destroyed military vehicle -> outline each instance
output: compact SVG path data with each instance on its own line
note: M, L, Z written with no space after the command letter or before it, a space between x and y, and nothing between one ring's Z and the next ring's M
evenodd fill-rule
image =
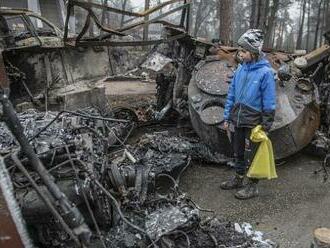
M196 131L204 141L224 154L230 150L228 139L221 127L221 114L228 86L227 74L232 73L237 63L235 59L236 49L222 47L217 57L205 57L211 44L188 36L189 2L175 9L182 11L181 23L176 25L165 22L165 37L155 41L137 41L110 40L106 37L97 37L92 40L83 38L90 22L89 18L95 19L93 8L109 10L133 16L143 17L161 9L157 7L142 13L135 13L103 6L99 4L70 0L68 6L67 13L71 13L71 8L78 7L86 9L89 13L83 31L74 39L68 39L68 16L63 33L45 19L29 20L35 15L29 11L15 10L1 10L2 49L0 57L0 77L2 113L0 155L0 207L0 244L5 246L46 247L218 247L274 247L274 245L237 231L232 223L223 222L215 218L203 218L201 212L212 212L198 206L179 190L180 177L194 159L220 164L228 162L228 158L212 150L196 138L171 136L168 132L145 133L138 140L128 145L127 140L136 128L151 123L140 123L135 110L122 108L112 109L99 96L105 88L95 91L88 87L81 90L89 92L84 98L79 94L68 102L68 96L82 83L105 82L109 76L116 76L116 72L125 70L121 53L111 46L147 46L164 43L154 50L171 65L168 70L155 69L155 77L158 85L157 100L158 117L162 117L171 107L181 115L187 114L188 106L192 123ZM285 157L299 150L310 141L320 121L317 90L322 84L324 68L316 64L325 59L323 49L319 55L306 57L307 64L297 69L294 55L279 53L268 53L278 75L279 111L272 133L278 158ZM10 101L22 96L32 101L37 109L16 113ZM98 27L112 35L125 36L124 32L139 25L156 23L160 20L156 18L116 30L103 27L98 21ZM64 103L52 111L48 108L56 103ZM277 150L286 143L288 151ZM290 64L290 71L280 67ZM164 6L177 1L170 1L159 6Z
M321 126L321 115L320 108L325 109L329 93L326 87L329 73L329 63L328 59L330 52L329 45L325 45L312 52L303 56L281 52L265 50L265 55L272 65L276 82L277 100L277 105L274 123L269 133L274 147L276 159L282 159L294 154L309 144L314 137L315 131ZM160 112L166 111L170 105L179 112L183 112L179 106L183 105L178 98L187 100L188 104L190 120L194 129L201 139L216 151L228 156L232 156L230 136L223 128L223 113L231 78L240 62L237 48L221 46L210 49L210 53L206 53L206 57L196 61L194 66L188 63L178 68L175 83L166 90L162 89L163 81L169 78L165 76L159 78L160 99L164 98L165 92L172 92L172 99L163 100L163 107ZM184 92L179 98L175 92ZM189 52L183 52L182 60ZM323 91L320 97L319 91Z
M327 47L319 48L318 54L313 55L318 58L310 65L299 68L295 62L296 56L279 52L265 52L266 56L270 61L274 71L274 76L276 80L277 104L275 120L269 134L274 147L276 159L280 159L290 156L303 148L310 143L314 136L315 132L320 126L319 85L325 82L324 66L316 63L316 61L320 64L323 58L322 53L329 54L329 47L325 45ZM223 47L218 50L218 55L211 56L197 64L189 85L188 93L189 101L189 108L192 125L200 137L212 147L225 154L230 155L230 139L227 132L222 127L223 119L223 115L227 92L230 84L230 80L239 62L238 53L238 49L227 47Z

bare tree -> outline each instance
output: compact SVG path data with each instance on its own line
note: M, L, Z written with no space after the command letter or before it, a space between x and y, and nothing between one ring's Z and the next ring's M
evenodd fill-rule
M264 30L267 24L267 18L269 11L270 0L251 0L251 9L250 24L250 28L259 28Z
M317 16L317 20L315 32L314 41L314 49L318 48L317 47L318 35L320 27L321 17L321 10L323 2L323 0L321 0L317 3L319 3L318 8Z
M210 3L209 1L201 0L199 2L195 1L195 6L197 6L196 10L194 26L193 36L197 36L202 24L206 19L210 13L212 8L210 7Z
M258 5L257 7L258 3L258 0L251 0L251 7L250 22L250 28L255 28L256 24L255 25L256 21L256 17L258 14Z
M273 34L275 30L276 14L277 13L279 9L279 5L280 1L278 0L273 0L273 3L271 7L270 16L268 17L267 26L265 29L265 47L269 47L268 48L272 47L272 43L271 43L273 38Z
M326 12L327 4L329 4L329 1L323 1L322 16L320 28L319 37L319 46L321 46L323 41L323 34L326 28L325 24L326 20L326 16L325 18Z
M219 5L220 25L220 31L219 31L221 43L225 45L231 45L232 43L232 37L233 17L233 1L231 0L219 0Z
M325 11L326 15L325 13L326 18L325 23L325 28L326 26L325 31L326 31L330 30L330 2L328 1L326 1L326 4L327 2Z
M306 41L306 50L309 51L309 41L310 37L311 21L311 14L310 16L311 12L311 0L308 0L308 4L307 17L307 26Z
M126 10L127 4L128 1L126 0L122 0L122 9L125 10ZM125 15L123 14L122 13L121 18L120 27L123 27L124 23Z
M258 28L262 29L264 31L267 26L267 18L269 14L270 4L270 0L263 0L265 1L260 1L260 8L259 23Z
M305 16L306 4L306 0L303 0L302 5L301 19L299 28L297 41L296 48L297 49L302 49L302 41L304 25Z
M251 8L250 7L250 0L235 0L234 2L233 15L233 41L237 41L240 35L244 32L249 28L249 20Z
M144 25L143 34L143 40L148 40L148 36L149 28L147 24L145 27ZM150 0L145 0L145 10L149 9L150 5ZM148 21L149 20L149 16L146 16L145 19L145 21Z
M279 27L276 43L276 49L279 50L282 48L283 40L284 31L285 25L284 27L285 23L284 17L283 19L282 17L279 21Z

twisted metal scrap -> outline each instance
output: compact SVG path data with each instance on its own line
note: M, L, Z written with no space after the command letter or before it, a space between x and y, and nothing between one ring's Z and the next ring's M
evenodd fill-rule
M160 4L154 7L149 9L142 12L133 12L95 3L89 2L85 2L78 0L69 0L67 7L67 14L65 22L64 31L64 42L70 45L68 37L68 27L69 23L70 15L75 7L79 7L84 9L88 12L83 29L78 35L76 39L75 38L76 45L80 43L86 43L81 41L82 37L86 34L92 19L98 28L103 31L109 34L100 39L108 38L110 35L126 36L124 32L140 26L148 26L149 24L156 23L178 28L184 28L185 30L184 34L185 35L181 34L174 36L176 40L177 39L184 37L189 29L189 13L191 2L188 0L171 0ZM132 24L126 26L116 30L108 27L104 26L93 11L92 8L100 9L111 12L124 15L136 17L127 21L130 22L138 18L144 17L148 16L157 11L171 4L182 1L185 3L180 6L149 20L145 20ZM102 43L100 40L96 41L89 41L85 44L94 45L123 45L127 46L132 45L146 45L157 44L168 41L165 39L158 39L160 40L146 41L124 42L116 42L116 43L107 41ZM172 23L159 19L161 19L167 16L181 10L182 10L180 25L176 25Z

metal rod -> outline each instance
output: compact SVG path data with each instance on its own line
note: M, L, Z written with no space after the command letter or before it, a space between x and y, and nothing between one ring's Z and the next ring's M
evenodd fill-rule
M189 35L190 28L190 24L191 12L191 1L189 0L186 2L190 4L189 5L187 9L186 21L186 25L185 30Z
M78 208L71 203L63 192L59 188L57 184L55 183L53 178L48 172L37 155L34 151L27 138L23 132L23 128L15 112L14 108L12 104L9 100L7 94L0 94L0 101L3 106L4 120L8 128L21 146L21 149L28 158L31 164L34 169L39 175L41 179L51 194L58 202L62 215L69 227L73 229L75 234L79 237L82 243L86 245L88 244L91 236L91 232L89 228L85 223L85 221Z
M97 222L94 214L91 207L85 192L83 185L81 187L81 191L87 208L89 212L91 218L95 227L96 231L99 236L101 242L104 248L107 248L102 234L100 230L99 226ZM65 148L67 155L68 155L71 166L74 171L77 182L79 181L79 177L78 172L74 163L71 156L68 146L66 144Z
M67 40L68 36L68 28L69 22L71 11L73 7L71 3L71 1L68 2L66 17L64 28L64 33L63 38L64 42Z
M160 15L154 18L149 20L149 19L139 22L129 25L123 27L117 30L117 31L121 32L129 30L138 26L145 26L155 22L163 18L180 10L184 10L188 8L189 8L190 4L185 4L173 9L172 9L167 12Z
M58 113L52 121L51 121L36 134L31 138L28 140L30 141L36 138L37 137L44 131L53 123L59 118L59 116L63 114L64 113L68 113L73 115L83 117L81 118L94 119L106 121L111 121L118 122L127 123L130 121L121 119L107 118L95 116L92 116L78 113L70 111L62 111Z
M187 9L186 8L182 10L181 18L180 22L180 26L184 27L186 15L187 13ZM187 2L187 0L184 0L184 4L188 3Z
M17 167L23 174L28 180L31 184L40 198L45 204L54 216L60 223L63 228L68 234L78 247L82 245L77 237L65 222L64 220L53 205L53 203L49 197L44 193L36 183L29 173L18 158L17 153L19 152L15 152L15 153L11 155L12 160L14 161Z
M85 23L81 31L76 38L76 41L79 41L86 33L87 32L90 25L90 18L91 16L89 12L86 18Z
M171 38L153 40L143 41L81 41L75 45L78 46L88 47L91 46L115 46L119 47L132 46L147 46L159 44L181 39L187 36L187 33L183 33L170 37ZM68 42L65 44L71 46L73 45Z
M105 10L119 14L138 17L144 17L149 15L170 4L174 4L173 3L182 1L184 0L171 0L160 4L152 8L148 8L147 10L138 13L125 10L123 10L115 8L109 6L105 6L101 4L84 2L76 0L70 0L69 3L87 9L85 8L90 8L105 9Z

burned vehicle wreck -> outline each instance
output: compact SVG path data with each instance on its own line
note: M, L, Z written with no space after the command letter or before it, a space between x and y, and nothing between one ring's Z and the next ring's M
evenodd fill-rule
M17 9L5 8L1 7L0 10L1 19L0 22L0 31L3 38L1 42L2 48L6 48L8 49L17 47L24 48L29 48L33 47L42 46L54 47L63 45L63 32L57 27L46 19L39 15L29 10Z
M67 6L67 19L64 33L46 20L40 18L51 31L41 30L28 19L34 13L9 9L1 11L4 37L0 63L0 101L2 107L0 129L0 207L0 245L6 247L222 247L277 247L273 242L256 237L250 228L215 217L213 211L200 207L179 188L181 175L195 161L201 160L206 163L227 164L230 150L226 134L221 128L221 113L228 85L227 76L237 64L235 58L236 48L220 48L216 56L208 56L211 43L189 36L189 15L190 1L170 0L142 13L126 11L91 2L70 0ZM277 151L278 158L283 158L297 151L310 142L320 122L318 90L323 84L324 66L328 69L325 55L330 51L324 49L315 57L307 55L306 60L312 64L298 70L291 55L275 53L268 54L279 76L278 88L283 109L277 117L273 139L284 134L290 137L275 144L275 149L286 144L285 151ZM132 108L111 106L106 98L104 84L112 80L127 79L127 71L137 72L122 62L130 57L119 47L135 47L156 45L137 63L140 71L146 70L155 77L157 95L154 119L142 122L138 111ZM177 8L155 18L138 22L116 29L105 27L93 12L97 10L111 11L139 18L147 16L174 2L183 2ZM164 36L157 40L124 40L128 30L160 22L164 27ZM193 127L204 143L197 137L184 132L160 129L140 130L146 127L161 126L163 119L171 119L174 111L179 120L190 117ZM78 37L69 37L68 24L72 10L80 7L87 11L86 21ZM29 31L15 35L8 24L11 18L22 18L23 27L28 27ZM84 37L92 20L103 33L93 39ZM177 24L168 23L161 18L176 11L181 11L181 22ZM32 102L32 109L22 108L19 99ZM290 64L291 72L280 66ZM303 134L295 134L296 130L305 130ZM21 111L16 113L12 103ZM222 148L214 152L210 147ZM316 66L319 61L323 62L322 67ZM287 102L293 105L288 110Z
M20 114L20 121L28 131L26 136L36 150L37 158L45 167L46 173L51 176L59 189L76 208L76 212L71 210L71 206L62 216L49 217L54 210L51 206L61 206L65 199L57 199L52 195L54 190L49 184L43 185L45 179L33 171L33 164L22 154L23 149L18 151L12 136L6 127L2 125L2 147L1 151L11 179L16 198L19 203L24 219L36 245L44 247L56 247L65 244L67 248L75 240L71 237L77 235L82 243L91 245L100 242L103 247L146 247L150 240L157 242L164 234L169 235L173 232L178 232L178 236L182 236L177 228L191 228L199 222L199 210L187 199L178 192L177 185L181 172L190 162L191 158L197 159L203 157L215 162L222 162L222 158L214 155L205 147L197 143L192 143L187 140L171 138L165 134L161 136L152 134L143 136L134 147L127 145L124 151L116 149L132 129L134 123L119 119L105 118L92 111L81 113L48 113L46 118L43 113L32 112ZM173 190L170 194L159 195L156 184L162 179L168 180ZM68 233L63 222L71 218L71 213L77 220L72 233ZM127 239L126 235L132 235L131 246L126 244ZM91 227L95 233L89 242L91 232L87 226ZM123 237L116 233L117 228L122 229ZM16 139L22 141L24 136ZM160 219L165 223L157 223ZM108 135L103 131L108 130ZM49 197L48 190L52 193ZM115 121L111 124L103 124ZM136 239L137 234L141 235Z
M221 245L236 247L273 247L272 242L254 238L253 232L246 233L229 222L212 217L203 217L202 213L214 212L198 206L179 189L181 175L194 160L201 160L219 164L227 162L226 157L211 150L197 139L182 135L171 135L166 131L145 133L130 141L135 131L139 134L139 128L151 123L142 123L136 111L123 107L112 108L103 97L105 89L97 84L110 76L116 77L116 69L126 71L115 58L120 56L110 46L146 46L173 42L180 51L180 39L189 40L189 47L193 47L195 42L187 33L190 2L186 1L175 10L182 12L181 24L172 25L156 18L116 30L104 27L93 13L93 9L103 9L138 17L144 17L169 4L181 1L169 1L142 13L130 12L81 1L68 1L67 13L71 13L71 8L84 8L88 13L85 26L76 39L68 37L68 15L65 29L63 33L45 19L40 19L51 31L39 30L29 18L35 14L24 10L2 9L1 16L3 38L0 63L1 76L0 179L0 228L0 245L6 247L217 247ZM167 37L153 41L125 41L99 37L94 39L83 39L91 18L101 30L113 35L125 36L124 31L138 26L161 22L167 31ZM32 103L32 108L21 108L21 99ZM76 85L87 83L90 87L75 91ZM91 58L98 63L93 65L93 69L87 70ZM14 23L17 18L22 22L19 26ZM80 66L76 66L76 61L81 61Z
M200 208L179 190L180 176L193 160L199 159L215 163L223 163L227 161L222 155L213 153L206 145L190 138L170 136L168 132L145 134L133 145L124 143L136 124L132 119L118 119L124 113L101 115L94 109L76 112L71 111L51 112L37 112L32 110L16 115L5 94L2 100L5 123L1 127L1 154L5 157L1 161L1 169L8 172L4 174L12 188L7 188L15 197L22 215L22 219L13 214L11 216L21 223L24 218L29 236L20 235L16 236L11 232L8 240L2 241L6 244L13 244L13 239L17 241L21 239L25 247L33 247L29 242L38 247L163 247L170 245L177 247L216 247L220 244L236 247L273 247L270 241L253 240L253 236L237 231L232 223L221 221L215 218L202 219L201 213L213 211ZM4 198L8 203L8 209L14 208L14 203Z

